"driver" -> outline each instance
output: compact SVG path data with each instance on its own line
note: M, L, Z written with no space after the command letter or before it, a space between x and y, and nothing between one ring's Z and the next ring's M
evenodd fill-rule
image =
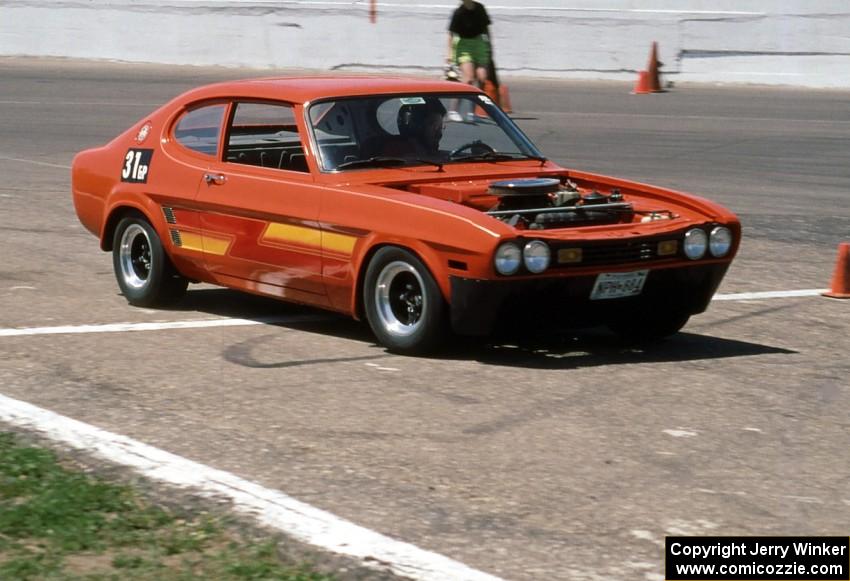
M438 99L429 99L421 103L402 105L398 111L397 122L399 135L405 139L407 146L411 149L405 154L416 156L423 156L431 158L439 154L439 145L443 134L444 118L446 114L446 109Z

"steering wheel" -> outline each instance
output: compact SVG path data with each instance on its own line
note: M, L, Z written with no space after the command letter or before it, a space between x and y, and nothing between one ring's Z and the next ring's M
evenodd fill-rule
M480 140L474 140L458 147L453 150L449 153L449 157L453 158L462 152L469 149L471 153L474 148L480 148L484 150L489 153L494 153L496 150L491 146L485 143Z

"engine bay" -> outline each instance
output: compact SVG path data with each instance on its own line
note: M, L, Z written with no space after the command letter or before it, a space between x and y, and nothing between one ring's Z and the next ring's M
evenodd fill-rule
M405 188L410 191L451 201L473 207L520 230L542 230L597 225L606 225L670 219L676 217L671 211L663 209L648 210L636 208L634 203L617 188L606 189L581 186L565 176L548 176L489 181L413 184Z

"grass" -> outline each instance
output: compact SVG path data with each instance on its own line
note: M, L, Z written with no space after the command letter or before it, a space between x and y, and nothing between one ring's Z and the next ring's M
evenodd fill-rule
M205 579L223 580L332 581L333 577L317 572L306 563L286 563L279 557L276 542L260 542L242 535L232 523L204 512L179 514L147 502L131 487L113 484L62 466L51 451L23 444L12 434L0 432L0 579L82 581L120 580L181 581Z

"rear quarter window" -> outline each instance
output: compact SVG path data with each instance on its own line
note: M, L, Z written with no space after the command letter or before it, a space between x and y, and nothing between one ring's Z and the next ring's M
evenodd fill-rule
M184 147L209 156L215 156L217 152L221 133L222 122L226 108L226 104L214 104L196 108L188 111L180 118L174 129L174 139Z

